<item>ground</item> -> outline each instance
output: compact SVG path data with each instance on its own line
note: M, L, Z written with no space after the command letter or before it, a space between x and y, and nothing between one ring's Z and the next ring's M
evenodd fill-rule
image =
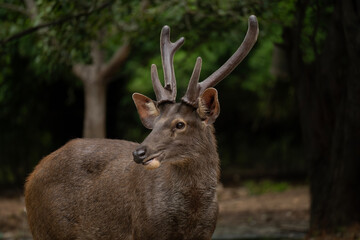
M271 192L260 194L251 194L247 188L243 187L225 187L220 186L218 190L220 212L218 220L217 228L214 235L214 239L236 239L269 237L274 238L303 238L308 228L309 216L308 212L309 208L309 192L306 186L289 187L283 191L279 192ZM26 220L26 215L24 209L24 201L21 192L11 193L4 196L0 196L0 239L18 239L31 239Z
M248 189L242 187L230 188L224 188L219 190L219 200L220 214L218 220L217 228L214 235L215 239L229 238L233 239L248 238L295 238L299 239L304 238L308 229L309 221L309 191L307 186L292 187L280 192L270 192L263 194L254 195L250 194Z
M29 230L27 225L25 209L24 199L20 191L11 191L0 195L0 239L4 239L8 240L15 239L19 240L22 239L31 239L30 236Z

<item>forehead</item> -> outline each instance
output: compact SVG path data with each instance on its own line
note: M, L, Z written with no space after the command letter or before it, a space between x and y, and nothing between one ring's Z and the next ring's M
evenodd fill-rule
M186 104L180 103L169 103L162 105L158 108L160 108L160 116L166 118L172 119L177 118L182 118L185 120L196 117L196 109Z

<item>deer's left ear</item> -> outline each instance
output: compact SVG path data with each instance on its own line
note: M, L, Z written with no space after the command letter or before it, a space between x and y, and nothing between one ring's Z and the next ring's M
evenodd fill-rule
M214 123L220 113L220 107L218 99L218 93L216 89L214 88L207 88L198 99L198 107L197 111L199 115L205 122L205 123L210 124Z
M143 95L138 93L134 93L132 96L134 102L141 120L144 126L149 129L152 129L154 125L154 121L156 117L160 114L159 110L156 106L154 101L151 99Z

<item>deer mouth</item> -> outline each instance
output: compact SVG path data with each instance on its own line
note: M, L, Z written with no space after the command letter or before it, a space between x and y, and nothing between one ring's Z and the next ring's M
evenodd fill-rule
M161 159L161 157L162 153L160 153L149 157L142 162L143 165L148 169L154 169L158 168L161 164L162 157Z
M151 163L153 161L158 160L156 161L161 161L160 157L161 155L161 153L154 155L147 158L142 162L143 165L147 165Z

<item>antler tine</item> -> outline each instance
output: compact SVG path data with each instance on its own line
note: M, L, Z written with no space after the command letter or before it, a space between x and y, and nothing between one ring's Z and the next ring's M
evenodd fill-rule
M198 81L199 81L200 74L201 70L202 61L201 57L198 57L196 61L196 62L192 75L190 79L186 93L182 99L181 100L187 104L195 106L198 103L196 102L198 95L199 97L199 90L200 90Z
M247 55L250 51L254 45L257 39L259 31L258 24L256 16L251 15L248 20L248 30L244 39L241 45L231 57L216 71L203 81L195 86L189 83L188 89L185 95L182 99L185 103L192 105L192 106L197 107L197 100L198 96L208 88L214 86L230 74ZM190 89L190 84L193 88L195 89ZM193 93L197 91L197 95Z
M162 28L160 39L160 44L162 64L164 72L164 87L162 87L158 76L157 69L155 64L152 65L151 70L151 74L155 95L156 93L157 103L159 104L163 102L175 102L177 90L176 87L176 81L173 63L174 54L181 46L184 42L183 36L174 43L170 41L170 29L167 25Z
M206 79L200 83L201 90L205 90L206 88L214 86L222 80L232 72L242 61L247 55L250 51L254 45L257 39L259 31L258 24L256 16L253 15L248 18L248 30L246 35L241 45L236 51L217 71L212 74Z

